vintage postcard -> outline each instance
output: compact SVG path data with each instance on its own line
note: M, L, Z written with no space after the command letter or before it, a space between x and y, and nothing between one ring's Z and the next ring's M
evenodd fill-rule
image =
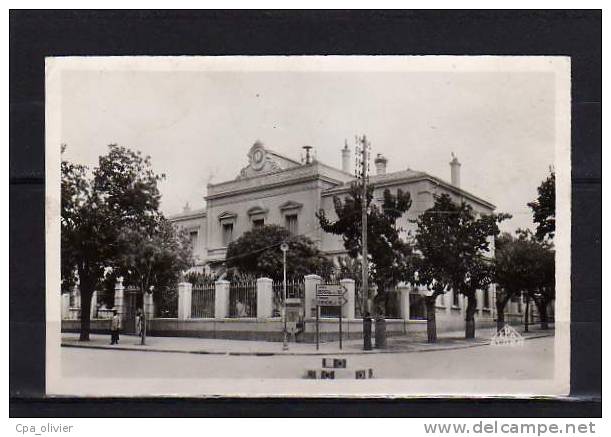
M67 57L46 59L46 224L47 394L85 396L411 397L568 396L570 369L570 57L487 56L232 56L228 57Z

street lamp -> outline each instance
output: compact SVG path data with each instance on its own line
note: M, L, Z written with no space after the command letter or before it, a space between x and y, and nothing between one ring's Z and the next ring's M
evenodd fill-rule
M288 348L287 335L287 313L286 308L287 310L286 303L286 254L289 248L288 244L282 243L280 247L283 253L283 306L282 310L283 326L283 351L288 351L289 347Z

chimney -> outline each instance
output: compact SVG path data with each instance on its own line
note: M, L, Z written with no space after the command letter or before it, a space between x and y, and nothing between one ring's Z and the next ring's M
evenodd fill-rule
M382 154L378 153L374 161L376 167L376 171L377 175L382 175L386 174L386 168L387 160Z
M345 145L343 149L341 150L342 160L342 171L349 173L351 172L350 167L350 159L351 153L349 148L348 147L347 140L345 140Z
M308 145L302 147L305 151L306 152L305 161L305 165L307 165L311 163L312 162L311 158L310 151L313 147Z
M452 155L452 161L450 162L451 172L451 184L458 188L460 188L460 167L461 165L456 156L452 152L451 157Z

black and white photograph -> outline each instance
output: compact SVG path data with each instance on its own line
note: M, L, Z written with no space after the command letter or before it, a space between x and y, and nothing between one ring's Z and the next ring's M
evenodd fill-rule
M570 122L571 61L565 56L286 56L78 57L46 57L46 393L76 396L413 397L566 396L570 390L571 205Z

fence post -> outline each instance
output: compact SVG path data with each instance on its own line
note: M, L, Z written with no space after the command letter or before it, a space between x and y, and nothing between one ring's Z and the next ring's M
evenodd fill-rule
M344 296L347 301L342 307L342 317L349 319L353 319L356 317L355 312L355 281L352 279L340 279L340 284L347 290Z
M229 304L230 282L222 279L215 282L215 318L224 318L228 317L229 311Z
M257 310L256 318L271 318L273 313L273 290L272 286L273 282L271 278L258 278L256 282Z
M407 284L399 284L396 288L396 292L399 293L399 297L400 313L401 318L405 320L409 320L410 316L410 304L409 300L410 288Z
M90 320L95 318L97 314L97 298L98 292L94 291L91 298L90 315Z
M145 292L143 296L143 308L146 320L151 320L154 316L154 306L153 293Z
M80 289L78 284L76 284L73 289L73 293L72 291L73 297L73 308L77 308L80 309L81 305L80 293Z
M124 294L123 277L118 277L115 285L114 300L114 306L121 317L123 315L124 299Z
M321 284L323 279L320 276L313 274L309 275L304 275L304 300L305 318L312 318L316 317L316 303L315 305L316 297L316 285Z
M62 300L61 315L62 319L68 319L70 316L70 309L69 311L70 305L70 293L62 293L61 296Z
M192 284L188 282L180 282L178 285L178 319L182 320L191 318L191 311L192 289Z

